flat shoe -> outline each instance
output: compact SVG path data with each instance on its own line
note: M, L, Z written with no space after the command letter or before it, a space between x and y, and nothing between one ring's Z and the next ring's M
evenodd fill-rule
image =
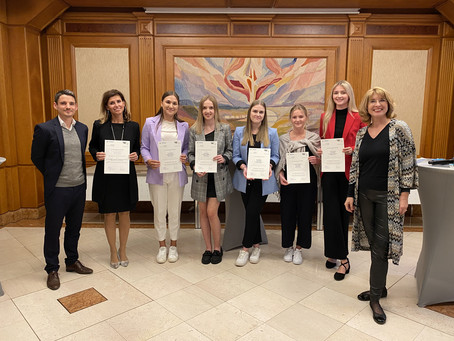
M370 301L370 290L368 290L361 293L357 295L358 300L363 301ZM387 290L385 287L382 291L381 298L383 298L387 297Z
M370 302L370 306L372 310L373 314L373 318L376 323L381 325L386 323L386 315L383 310L381 306L378 301L374 301L376 302ZM375 311L377 310L381 310L381 312L379 311Z
M203 265L204 263L205 265L210 263L211 261L212 256L212 252L208 250L207 250L203 253L201 261Z
M340 264L339 269L342 265L345 269L345 273L341 273L337 272L334 274L334 278L336 281L340 281L344 279L346 274L348 274L350 271L350 265L349 260L347 257L347 262L343 263ZM347 268L346 264L347 265L348 263L348 268Z
M326 268L330 269L335 267L337 263L336 262L332 262L328 260L327 259L325 264Z

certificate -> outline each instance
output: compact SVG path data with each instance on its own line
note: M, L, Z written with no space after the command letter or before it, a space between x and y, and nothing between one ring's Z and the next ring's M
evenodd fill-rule
M269 179L270 161L270 154L271 152L270 148L249 148L248 153L247 174L247 178L260 179L265 179L265 180Z
M178 172L182 170L182 164L180 160L181 150L181 143L180 139L175 141L160 141L158 144L158 149L160 165L160 173L165 173Z
M321 145L322 153L321 158L322 168L322 172L345 172L345 154L341 151L344 147L344 142L342 138L337 138L335 139L321 139Z
M120 140L105 140L105 146L104 150L106 155L105 154L104 167L104 174L129 174L130 170L130 162L129 158L130 150L130 141Z
M303 183L310 183L309 155L309 152L297 152L293 153L286 153L286 161L287 179L288 183L292 184Z
M195 172L199 172L216 173L217 171L217 161L212 159L217 155L217 141L195 141Z

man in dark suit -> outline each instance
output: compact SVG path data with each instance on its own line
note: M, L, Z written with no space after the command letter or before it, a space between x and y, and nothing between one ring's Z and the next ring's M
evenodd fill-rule
M53 119L35 126L32 147L31 160L43 175L44 179L44 198L46 210L44 246L44 254L46 262L45 270L48 274L47 285L49 289L56 290L61 286L58 273L59 266L60 232L64 218L66 223L64 238L64 247L66 255L65 263L67 272L76 272L80 274L91 274L93 270L82 265L80 261L77 249L85 203L86 187L85 149L86 149L88 130L87 126L74 120L74 115L78 107L74 93L69 90L62 90L56 93L53 105L59 115Z

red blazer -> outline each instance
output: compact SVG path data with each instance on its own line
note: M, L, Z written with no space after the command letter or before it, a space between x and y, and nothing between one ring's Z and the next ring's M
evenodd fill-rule
M358 113L356 112L349 112L347 115L342 136L344 140L344 147L351 147L353 150L355 146L356 136L359 129L365 126L366 124L362 122ZM333 138L335 129L335 120L336 116L335 112L334 112L328 124L326 134L323 138L323 119L326 113L321 114L320 125L320 137L325 139ZM347 179L349 179L350 167L352 159L352 155L345 155L345 174Z

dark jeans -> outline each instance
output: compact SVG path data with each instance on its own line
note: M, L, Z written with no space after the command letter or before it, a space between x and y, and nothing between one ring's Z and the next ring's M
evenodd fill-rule
M312 216L315 204L317 187L315 178L315 183L301 184L292 184L285 186L281 185L281 189L280 193L281 197L280 205L281 215L282 243L282 248L288 248L294 245L296 226L298 226L298 233L296 243L297 245L307 249L311 247Z
M49 273L52 271L58 271L59 267L60 238L60 231L65 217L66 226L64 236L64 247L66 255L65 263L68 265L75 263L78 259L78 244L84 209L86 192L84 184L74 187L56 187L45 202L46 211L44 245L44 254L46 262L45 270Z
M326 257L336 259L346 259L348 254L348 227L350 214L345 208L344 204L346 199L348 188L348 181L343 173L323 173L322 179L323 199L323 212L324 234L324 252Z
M371 251L370 284L370 295L371 301L378 301L381 296L382 292L386 285L386 279L388 268L388 251L389 235L388 224L387 201L387 191L380 191L367 189L363 190L360 189L358 196L362 219L367 237L370 245Z
M241 193L242 198L245 209L245 226L243 239L242 244L245 248L249 248L256 244L260 243L262 241L261 237L260 222L260 214L267 199L267 195L262 196L262 180L253 180L247 182L246 193Z

